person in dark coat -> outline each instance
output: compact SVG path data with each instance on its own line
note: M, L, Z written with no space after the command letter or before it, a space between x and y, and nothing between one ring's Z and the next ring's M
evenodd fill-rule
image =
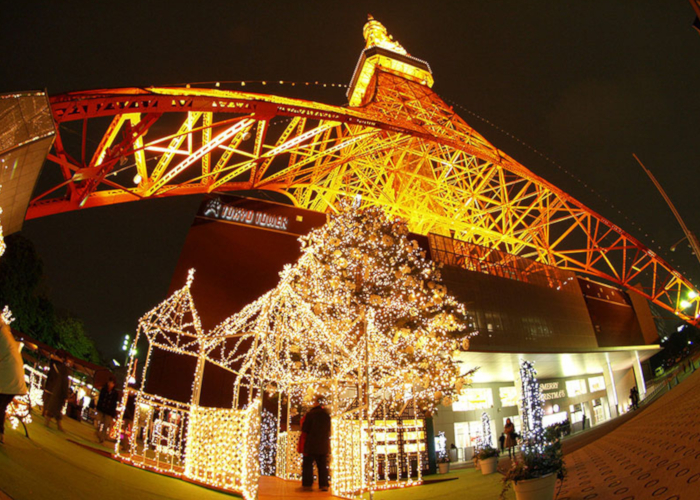
M630 393L631 404L633 409L638 409L639 399L639 394L638 390L636 386L635 386L631 388Z
M322 491L327 491L329 487L329 482L327 464L327 457L330 451L331 418L328 412L320 403L320 396L315 396L314 401L314 406L305 416L302 426L302 434L306 434L303 450L302 473L302 488L309 490L313 487L313 466L315 462L318 472L319 486Z
M499 438L500 448L500 452L503 453L505 448L504 448L506 437L504 433L503 432Z
M515 434L515 427L510 418L506 418L506 423L504 427L505 441L504 443L509 452L509 457L512 458L515 456L515 447L517 443Z
M115 387L115 379L110 377L110 378L100 391L97 406L97 415L95 419L96 430L95 434L101 444L107 439L117 412L117 406L120 398L120 394Z
M69 367L70 363L65 352L59 351L51 363L50 371L54 372L50 378L47 378L46 394L48 395L48 400L45 400L44 405L45 426L49 427L51 420L56 418L57 427L60 431L64 432L61 421L63 415L62 413L66 400L69 396L70 386L69 378L71 371Z

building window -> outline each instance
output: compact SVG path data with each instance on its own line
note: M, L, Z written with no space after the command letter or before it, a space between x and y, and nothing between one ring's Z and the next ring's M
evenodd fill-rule
M567 420L568 416L566 411L562 411L556 413L548 414L543 416L542 423L544 427L547 427Z
M567 391L569 397L573 397L588 393L586 387L586 382L583 378L579 380L574 380L566 381L566 385Z
M453 405L453 411L469 411L489 408L493 406L493 401L492 390L489 388L472 388L466 390L464 394L460 395L457 401Z
M481 442L482 434L482 424L481 419L477 421L461 422L455 423L455 434L456 446L459 448L472 447L477 448ZM492 446L494 446L493 431L493 422L491 422L491 435Z
M596 377L592 377L588 379L589 386L590 392L595 392L605 390L605 382L603 376L598 376Z
M593 412L596 424L600 423L606 420L606 415L605 408L603 404L603 398L600 398L592 400Z
M570 419L572 424L583 421L584 412L583 406L580 402L579 404L570 405Z
M499 387L499 392L501 407L508 407L517 406L517 392L515 387Z

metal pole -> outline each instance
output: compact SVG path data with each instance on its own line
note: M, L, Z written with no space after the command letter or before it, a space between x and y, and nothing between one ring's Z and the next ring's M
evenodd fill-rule
M637 156L633 154L634 157L654 184L664 199L674 215L682 229L690 245L697 260L700 262L700 243L694 233L691 232L678 212L676 208L653 174L648 170Z

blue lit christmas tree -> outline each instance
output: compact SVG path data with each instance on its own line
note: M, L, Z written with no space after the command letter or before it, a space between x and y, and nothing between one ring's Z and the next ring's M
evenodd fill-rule
M520 366L520 373L522 393L522 425L523 441L520 449L525 453L543 453L545 442L543 423L543 409L542 396L539 384L536 377L536 372L532 362L526 360L522 360Z

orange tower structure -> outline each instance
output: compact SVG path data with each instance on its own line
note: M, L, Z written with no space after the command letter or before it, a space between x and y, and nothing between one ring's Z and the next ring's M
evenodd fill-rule
M58 133L48 160L62 173L62 180L30 202L27 219L78 209L144 199L200 193L260 190L281 193L294 205L323 212L334 211L340 199L350 197L365 206L379 205L409 221L410 230L422 234L440 234L509 254L522 256L629 288L693 324L700 321L700 297L690 281L635 238L494 147L452 110L432 89L433 79L429 64L412 56L389 35L385 27L371 16L363 31L366 42L348 92L349 106L343 107L277 96L211 88L169 87L129 88L75 92L53 97L50 104ZM82 121L82 140L70 147L60 125L73 121ZM105 118L111 121L96 149L87 140L88 129L99 129ZM116 177L117 171L135 167L134 175Z

